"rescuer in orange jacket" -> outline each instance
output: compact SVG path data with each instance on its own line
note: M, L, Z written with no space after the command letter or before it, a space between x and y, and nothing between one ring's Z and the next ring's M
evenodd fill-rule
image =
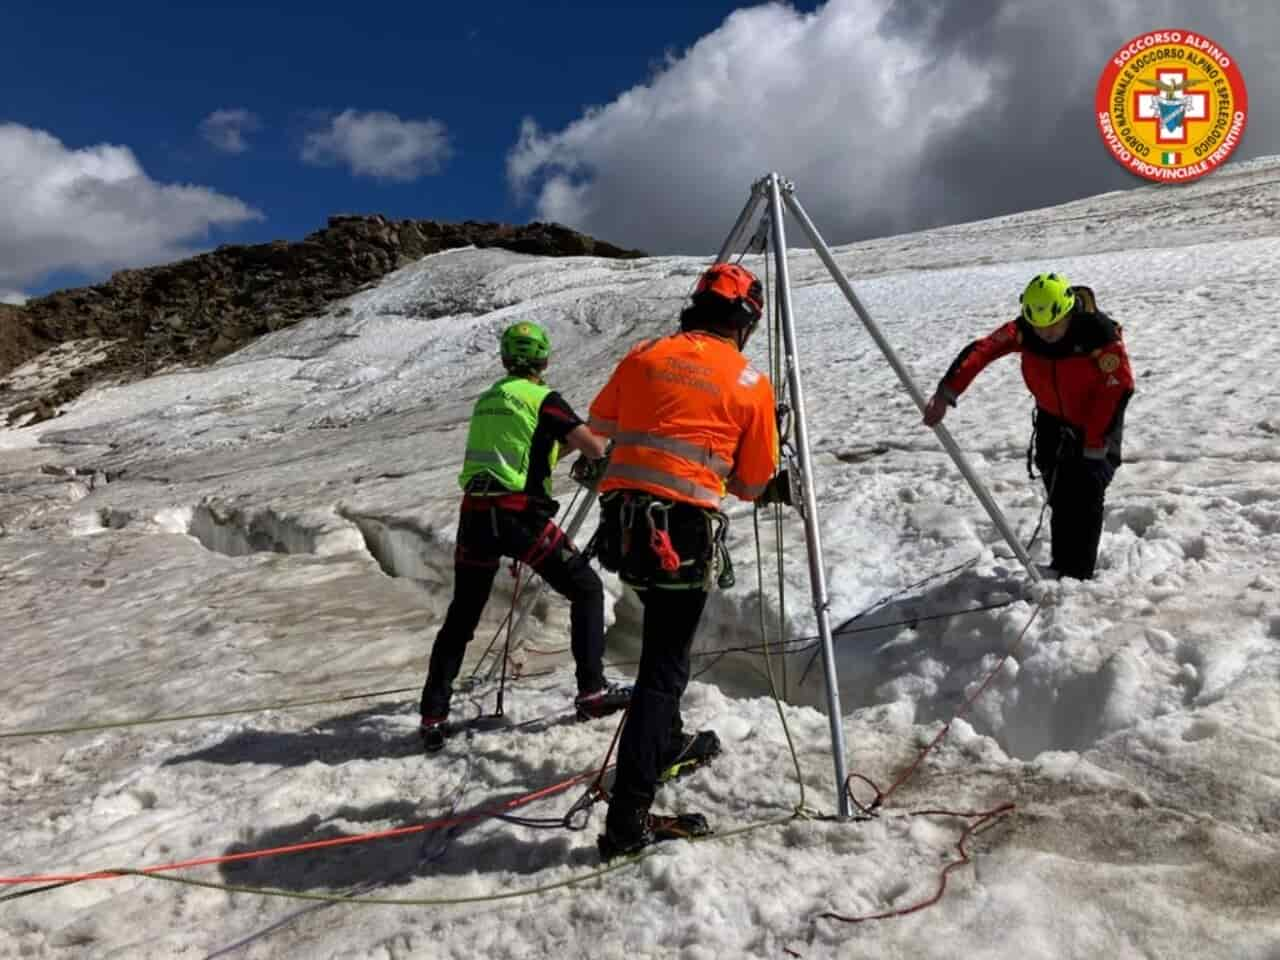
M790 503L789 477L778 473L778 442L774 393L769 379L750 365L741 351L763 313L762 288L755 275L735 264L716 264L700 278L690 304L681 314L679 334L639 343L620 363L590 407L590 429L613 440L612 450L601 484L601 524L594 543L601 563L638 591L644 607L643 646L631 703L618 748L617 773L599 849L604 859L634 851L656 840L709 832L705 818L695 813L669 818L649 814L657 783L718 754L720 743L714 731L684 734L679 702L688 681L690 648L713 580L727 587L732 582L724 541L728 521L717 507L727 491L746 501Z
M1122 461L1121 445L1125 410L1135 385L1119 326L1097 308L1093 292L1087 287L1070 285L1063 275L1052 273L1035 276L1021 295L1021 316L965 347L952 363L925 409L924 424L935 426L982 369L992 361L1015 351L1021 354L1023 380L1035 398L1034 461L1047 488L1051 511L1051 568L1057 575L1089 580L1093 576L1102 527L1105 491Z

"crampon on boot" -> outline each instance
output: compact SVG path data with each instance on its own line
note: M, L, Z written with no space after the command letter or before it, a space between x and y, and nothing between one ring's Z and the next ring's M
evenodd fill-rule
M721 743L717 734L711 730L703 730L694 735L685 734L681 741L664 760L659 769L658 782L663 783L685 775L708 763L721 752Z
M604 833L598 836L597 847L602 860L606 862L616 857L633 854L653 844L668 840L689 839L710 835L712 831L706 818L702 814L690 813L671 815L657 815L645 813L622 829L607 826Z

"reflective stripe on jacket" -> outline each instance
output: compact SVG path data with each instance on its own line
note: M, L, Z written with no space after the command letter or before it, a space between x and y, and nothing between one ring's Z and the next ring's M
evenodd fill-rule
M489 474L509 491L524 491L530 468L530 452L542 402L551 391L549 387L522 377L505 377L498 381L477 400L469 426L463 468L458 478L459 485L465 489L471 480L481 474ZM550 458L552 467L558 457L558 445L553 444ZM549 473L545 484L547 496L551 494L551 481Z
M616 489L636 489L674 500L711 508L717 506L727 490L746 501L758 497L777 470L778 450L773 391L769 379L755 370L729 340L696 330L638 344L622 361L590 407L590 429L615 441L609 465L600 487L601 493Z

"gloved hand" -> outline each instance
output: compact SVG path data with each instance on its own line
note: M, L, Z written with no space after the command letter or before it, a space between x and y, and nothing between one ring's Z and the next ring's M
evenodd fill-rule
M934 394L927 403L923 415L923 423L930 428L940 423L945 416L947 408L947 402L937 394Z
M1085 448L1080 462L1085 475L1101 488L1105 488L1110 483L1114 476L1115 468L1107 458L1105 448Z
M790 476L788 468L784 468L768 481L762 494L756 499L756 503L762 505L780 503L789 506L793 505Z
M954 406L956 398L946 386L940 386L926 403L923 415L923 424L931 428L941 423L946 414L948 406Z
M570 470L571 477L579 484L590 489L595 488L603 477L608 461L607 457L591 458L582 453L573 464Z

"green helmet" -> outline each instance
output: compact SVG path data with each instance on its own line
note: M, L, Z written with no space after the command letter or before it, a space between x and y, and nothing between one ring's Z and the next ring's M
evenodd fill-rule
M545 368L549 359L550 343L546 331L540 326L531 322L521 322L508 327L503 333L501 339L501 355L504 366L507 370L522 369L541 370Z
M1034 327L1048 327L1060 321L1071 312L1075 305L1075 296L1067 279L1061 275L1056 273L1038 274L1032 279L1025 289L1020 299L1022 318Z

